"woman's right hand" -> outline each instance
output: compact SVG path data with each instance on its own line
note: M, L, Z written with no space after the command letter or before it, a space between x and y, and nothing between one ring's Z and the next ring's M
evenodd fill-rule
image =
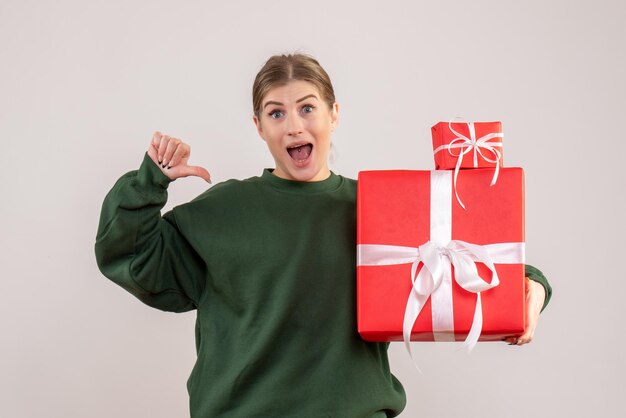
M153 135L151 143L147 154L166 176L173 180L180 177L195 176L199 176L211 184L210 174L204 167L187 165L190 154L190 146L179 139L162 134L157 130Z

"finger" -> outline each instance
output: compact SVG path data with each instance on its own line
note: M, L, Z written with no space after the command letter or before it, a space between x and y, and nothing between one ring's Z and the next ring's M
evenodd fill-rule
M527 330L522 336L518 337L516 343L517 345L521 345L529 343L532 341L534 332L532 331L534 330Z
M504 341L510 345L522 345L527 343L531 341L533 336L528 333L526 333L521 336L517 337L506 337L502 340Z
M210 175L208 171L202 167L198 166L186 166L183 168L181 167L182 171L181 172L181 176L185 177L190 176L197 176L202 178L209 183L211 183L211 180Z
M168 168L170 168L178 165L182 159L190 155L190 146L182 141L172 156L172 157L168 165Z
M182 142L180 139L172 137L169 142L166 148L165 152L163 156L162 164L164 168L168 166L168 164L171 160L174 153L179 146Z
M157 158L159 163L162 163L164 155L171 137L167 135L162 135L161 138L157 153Z
M153 134L151 141L150 147L157 151L160 144L162 134L158 131L155 131Z
M148 155L151 159L156 165L159 165L158 158L157 154L161 136L160 132L156 131L153 135L148 149L147 152Z

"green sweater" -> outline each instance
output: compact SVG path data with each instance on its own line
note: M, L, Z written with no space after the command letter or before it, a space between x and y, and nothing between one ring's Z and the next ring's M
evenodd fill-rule
M397 416L404 407L406 400L403 387L390 371L387 354L388 343L373 343L362 340L357 333L355 308L356 234L356 181L334 174L321 182L299 182L282 179L265 169L261 176L242 180L230 180L217 184L188 203L178 206L161 216L160 212L167 200L169 180L145 153L141 167L121 177L106 197L102 209L95 247L97 262L102 273L148 305L166 311L181 312L197 309L196 330L197 361L187 383L192 418L227 417L372 417ZM542 274L534 268L530 277L543 283L547 291L546 305L551 291Z

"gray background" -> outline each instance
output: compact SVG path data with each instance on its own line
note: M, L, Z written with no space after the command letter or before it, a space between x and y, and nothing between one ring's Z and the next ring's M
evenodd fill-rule
M542 315L533 343L515 348L502 343L480 343L469 356L450 344L416 344L414 351L425 374L415 372L401 343L390 348L393 371L405 385L409 401L403 417L618 416L624 393L624 281L624 171L625 8L622 1L561 1L313 2L32 1L0 0L0 133L1 137L0 272L0 417L188 417L186 381L195 359L193 336L195 313L173 314L150 309L99 274L93 249L102 198L124 172L138 168L154 130L182 138L192 145L192 162L208 168L215 182L258 175L274 162L251 121L251 88L254 75L271 54L299 51L313 53L331 75L340 107L340 124L334 136L338 157L330 169L351 178L363 169L432 169L430 125L460 115L469 120L502 120L505 134L504 164L526 168L527 260L546 272L555 290L554 300ZM167 210L196 196L208 186L200 178L178 180L171 187Z

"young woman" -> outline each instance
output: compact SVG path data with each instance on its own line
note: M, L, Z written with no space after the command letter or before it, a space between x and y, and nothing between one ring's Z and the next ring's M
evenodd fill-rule
M177 178L196 175L210 181L209 173L203 168L189 165L190 146L179 139L155 132L139 170L129 172L119 179L104 201L95 247L98 264L103 274L149 305L162 310L180 312L197 309L196 334L197 361L187 383L192 417L383 417L399 415L406 403L403 387L390 371L387 354L388 343L369 343L358 337L355 319L356 223L356 181L332 173L327 164L332 132L338 124L338 108L329 77L315 59L301 54L271 57L257 75L253 88L253 120L275 161L275 169L264 169L260 176L242 180L230 180L217 184L186 204L179 205L161 217L160 211L166 202L168 185ZM528 265L528 332L511 344L530 343L540 310L548 303L551 289L541 273Z

